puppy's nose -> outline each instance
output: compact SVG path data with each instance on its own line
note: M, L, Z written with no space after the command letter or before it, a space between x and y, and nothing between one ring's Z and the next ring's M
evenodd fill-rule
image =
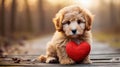
M71 31L73 32L71 33L75 34L76 33L76 29Z

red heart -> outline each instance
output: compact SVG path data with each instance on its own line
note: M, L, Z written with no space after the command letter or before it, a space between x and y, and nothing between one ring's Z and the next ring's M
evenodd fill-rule
M67 43L66 46L66 51L69 57L75 61L75 62L79 62L85 59L85 57L87 57L90 52L91 48L90 45L86 42L82 42L79 44L76 43L72 41L71 41Z

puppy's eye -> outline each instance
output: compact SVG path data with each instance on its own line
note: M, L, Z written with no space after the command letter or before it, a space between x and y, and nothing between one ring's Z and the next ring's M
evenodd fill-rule
M86 23L80 20L77 20L78 25L79 24L82 23Z
M65 22L69 25L70 23L70 21Z
M81 22L81 20L77 20L77 23L80 24Z

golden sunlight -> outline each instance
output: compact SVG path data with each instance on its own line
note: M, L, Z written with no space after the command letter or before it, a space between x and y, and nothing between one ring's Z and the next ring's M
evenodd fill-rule
M6 8L10 7L10 6L12 2L12 0L5 0L5 6Z
M19 9L16 9L20 12L24 10L25 9L24 5L25 7L25 1L23 0L17 0L17 4L18 2L17 7ZM28 0L27 3L28 1L28 6L30 6L30 8L34 9L35 6L36 8L36 4L38 0Z
M107 3L110 3L110 0L103 0Z
M86 8L96 8L98 6L99 2L99 0L58 0L60 1L56 0L47 0L47 2L48 2L52 5L56 6L57 5L70 4L77 4L82 6Z
M82 6L87 8L91 7L91 4L94 3L90 0L75 0L75 3L78 3Z
M24 6L24 1L22 0L17 0L17 10L20 12L24 10L25 9L23 9L25 5Z
M64 4L65 2L64 1L66 0L58 0L60 1L56 0L47 0L48 2L55 6L55 5Z
M74 0L74 3L79 4L84 7L87 8L96 8L99 4L99 0Z
M28 0L29 4L29 5L33 6L39 1L37 0Z

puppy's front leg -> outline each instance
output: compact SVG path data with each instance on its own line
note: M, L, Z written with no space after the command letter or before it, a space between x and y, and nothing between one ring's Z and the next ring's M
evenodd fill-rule
M46 51L46 55L44 55L46 56L42 55L37 59L41 62L52 63L57 63L58 62L56 56L57 56L54 45L52 44L54 43L48 42Z
M93 63L92 62L89 57L88 55L83 61L82 63L89 64Z
M89 54L83 61L82 63L89 64L93 63L92 62L90 59ZM86 38L86 40L84 40L90 44L92 44L92 37L91 33L86 33L91 37Z
M71 58L70 59L66 53L65 46L58 46L57 49L57 55L59 59L60 64L74 64L75 63Z
M57 63L58 62L57 57L56 50L55 49L55 45L54 47L53 43L49 42L47 45L46 58L46 63Z

